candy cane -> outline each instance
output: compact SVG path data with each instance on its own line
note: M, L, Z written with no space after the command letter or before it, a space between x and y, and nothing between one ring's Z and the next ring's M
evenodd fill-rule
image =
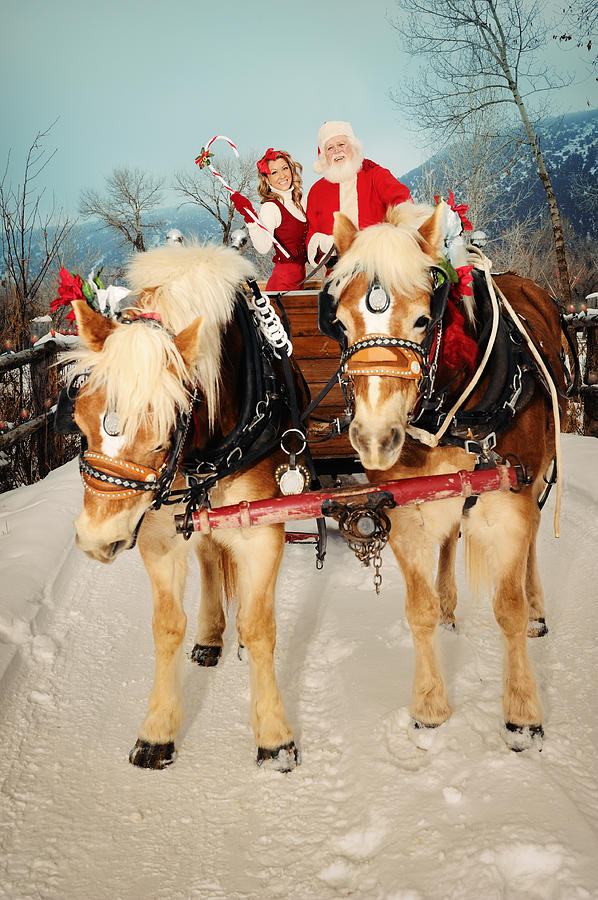
M206 145L195 160L196 164L203 169L205 165L209 166L211 172L231 194L235 192L233 188L225 181L221 174L214 169L210 162L210 157L213 155L209 152L212 144L217 140L223 140L227 142L234 152L237 158L239 158L239 153L235 144L227 136L214 136ZM290 255L280 242L276 239L274 235L259 219L251 209L245 208L245 211L262 230L266 231L274 243L288 260Z

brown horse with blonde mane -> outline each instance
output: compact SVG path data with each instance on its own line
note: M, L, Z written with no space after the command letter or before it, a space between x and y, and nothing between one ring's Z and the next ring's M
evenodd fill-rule
M183 604L188 548L193 544L201 569L201 603L192 659L200 665L216 665L221 653L225 623L224 601L234 597L238 602L237 625L240 643L248 652L251 688L250 715L258 751L258 762L286 772L297 764L297 752L275 676L274 665L275 632L274 591L284 546L284 525L193 535L187 543L175 529L174 514L185 511L181 505L156 504L153 491L173 463L173 434L184 444L183 454L193 446L201 452L231 432L238 421L243 379L250 377L241 364L244 337L235 317L237 304L247 304L241 286L252 273L251 265L227 247L166 246L136 256L127 273L135 304L116 321L101 316L82 301L73 302L84 347L78 355L77 371L86 375L75 402L75 418L88 443L80 461L85 489L83 509L76 521L77 545L93 559L110 564L136 541L151 582L154 608L155 677L148 710L129 760L136 766L161 769L176 758L175 743L183 715L181 677L186 619ZM209 493L215 506L277 496L279 492L273 473L281 454L271 453L215 483ZM185 481L177 465L165 490L184 493ZM194 392L199 404L191 404Z
M344 376L354 396L354 417L348 434L370 481L446 473L495 463L497 459L510 460L530 476L519 492L487 493L464 505L463 499L447 499L391 510L389 540L406 581L406 613L415 645L415 672L411 708L413 728L434 728L449 719L451 709L434 647L434 633L439 622L454 627L457 594L453 569L455 546L460 528L465 541L469 569L474 581L492 583L494 613L506 643L503 704L505 740L515 751L542 743L542 710L526 647L526 635L544 632L544 601L536 560L536 538L540 517L538 499L545 484L544 477L555 454L555 431L549 397L531 363L521 364L505 409L499 409L503 428L493 436L497 442L475 442L475 425L463 429L463 440L422 442L424 431L415 427L434 363L438 361L434 391L441 393L448 409L471 378L471 373L442 370L442 354L434 354L442 338L436 301L435 271L442 266L444 203L435 208L406 203L388 211L385 222L359 232L345 215L335 214L334 240L340 256L328 283L328 318L344 331ZM536 347L547 361L562 394L564 386L559 356L561 340L559 312L553 300L536 285L511 273L494 279ZM462 421L475 423L482 399L498 377L491 355L477 386L462 404ZM472 299L464 311L464 340L477 340L484 325L479 305ZM434 577L439 547L439 579Z

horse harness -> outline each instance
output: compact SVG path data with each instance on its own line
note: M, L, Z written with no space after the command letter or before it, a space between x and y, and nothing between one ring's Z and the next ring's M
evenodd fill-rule
M285 449L284 438L292 432L298 432L303 446L297 451L288 450L294 468L296 454L305 453L300 467L308 483L319 484L301 423L292 370L286 352L278 353L263 333L269 329L260 328L243 292L238 291L234 320L242 336L241 382L244 388L237 420L232 430L202 449L194 448L190 454L181 459L195 411L201 403L195 389L191 395L188 409L178 416L167 458L158 470L88 450L83 438L79 459L80 471L86 490L104 499L120 500L150 491L155 495L146 512L164 505L187 503L185 519L189 519L195 510L209 505L209 493L218 481L252 465L278 447ZM81 433L74 419L75 401L89 376L89 372L77 374L59 394L55 418L55 431L62 434ZM164 328L158 316L152 313L120 318L121 323L142 322L150 327ZM322 518L318 520L319 538L316 561L321 568L326 550L326 536ZM171 490L179 464L187 483L185 488ZM256 283L250 279L248 283L255 298L262 296ZM105 415L105 427L115 429L111 433L118 434L118 423L112 425L108 422L111 412ZM276 372L275 358L279 358L284 378ZM137 525L131 549L135 544L143 516ZM292 427L285 430L285 422L290 416ZM191 532L184 530L187 540Z
M436 383L443 330L443 319L447 305L450 282L444 269L432 266L430 316L423 342L419 344L383 333L364 335L348 346L344 327L336 315L343 285L339 280L325 283L318 300L318 325L321 332L337 341L341 349L340 365L335 377L350 388L344 392L352 396L352 380L357 375L383 375L418 381L418 401L410 419L410 425L433 435L444 423L450 409L448 399L453 381L438 389ZM527 349L520 334L509 317L500 315L498 330L488 363L493 366L493 375L484 395L472 408L456 411L440 443L460 447L487 462L500 434L507 428L514 416L531 399L536 379L546 388L545 380ZM483 273L473 270L474 295L484 326L478 340L479 351L483 351L489 339L491 320L490 298ZM391 299L375 277L369 284L365 302L369 312L386 312ZM359 272L357 268L347 280Z

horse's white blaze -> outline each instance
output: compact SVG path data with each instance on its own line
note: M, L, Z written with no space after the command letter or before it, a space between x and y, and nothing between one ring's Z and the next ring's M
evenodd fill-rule
M381 380L380 376L371 376L368 383L368 402L372 410L372 411L376 410L379 400L381 384Z
M390 334L392 303L389 305L388 309L383 312L373 312L368 309L366 303L366 294L359 300L359 309L363 317L365 325L365 332L368 334Z

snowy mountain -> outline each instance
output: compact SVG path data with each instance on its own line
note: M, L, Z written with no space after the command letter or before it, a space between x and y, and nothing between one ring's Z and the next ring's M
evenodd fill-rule
M598 175L598 108L547 120L538 130L541 147L562 215L580 236L595 236L598 232L598 208L583 205L583 184L595 186ZM531 152L527 150L513 162L510 158L512 148L496 157L495 169L504 173L501 177L499 195L494 215L498 218L501 211L508 209L512 221L522 221L528 214L546 214L546 196L536 172ZM421 166L400 177L416 194L426 172L430 181L434 184L434 172L441 172L451 151L449 150L432 157ZM485 225L492 231L498 230L498 222L493 230L491 221ZM469 202L469 198L459 196L461 202ZM443 180L439 173L438 181Z
M97 221L91 220L73 226L65 252L69 267L86 272L92 268L104 267L111 272L121 267L125 259L130 255L131 245L125 243L114 229L101 227ZM173 228L177 228L187 237L196 236L203 240L211 239L217 241L222 240L219 225L209 213L195 206L173 207L159 209L152 213L151 219L162 222L160 226L151 230L147 240L148 249L163 244L168 231Z

